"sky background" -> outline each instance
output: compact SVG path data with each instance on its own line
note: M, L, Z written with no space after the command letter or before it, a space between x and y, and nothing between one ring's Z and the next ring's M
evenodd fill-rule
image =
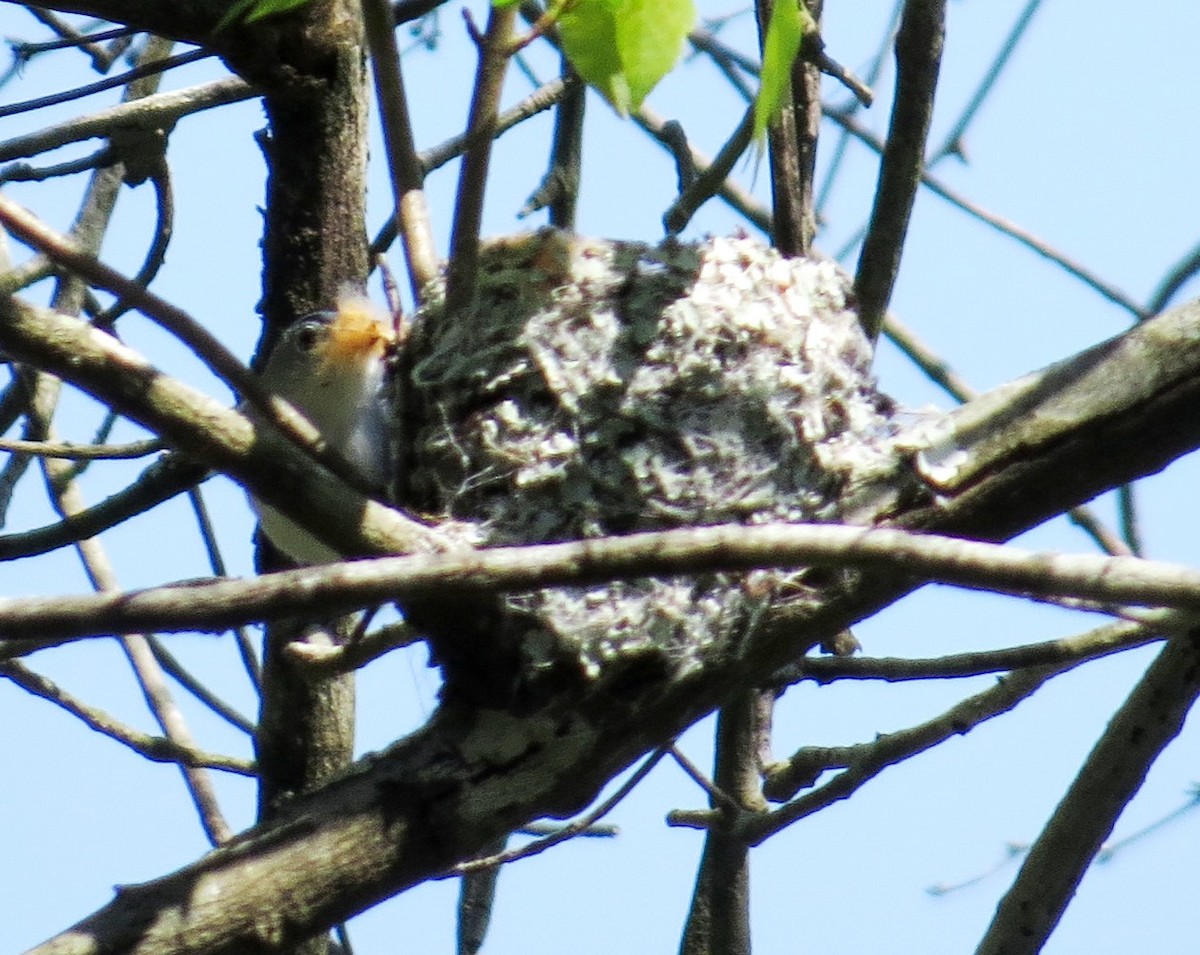
M777 835L752 855L755 951L960 953L973 949L1016 870L1015 864L939 898L926 889L982 876L1036 836L1090 748L1154 654L1146 649L1091 664L1055 680L1012 713L886 772L851 798ZM964 140L969 163L948 159L935 170L947 185L1037 235L1141 302L1197 240L1200 200L1194 172L1200 129L1191 113L1200 83L1200 7L1158 3L1136 13L1062 0L1044 4ZM108 902L114 884L145 881L190 862L208 848L176 769L137 756L52 706L0 680L0 887L0 951L21 951ZM893 305L894 312L977 388L988 389L1124 330L1130 316L1055 266L926 192L920 195ZM669 809L701 807L706 797L666 760L608 819L622 829L618 840L578 840L504 870L487 953L675 951L703 837L663 824ZM264 164L252 136L265 122L256 101L186 118L170 137L177 210L175 237L155 290L212 328L235 352L248 358L256 341ZM1188 899L1195 885L1200 812L1163 827L1090 871L1045 952L1195 951ZM1023 643L1079 632L1104 621L1064 610L939 587L924 589L855 629L868 654L925 656ZM675 169L660 148L592 95L589 101L578 231L589 235L656 240L675 185ZM775 751L781 758L803 744L851 744L928 719L993 681L990 677L939 683L803 685L783 698L776 718ZM419 147L427 148L462 130L474 70L454 3L443 8L437 51L413 49L405 63ZM104 537L123 585L131 588L202 575L207 568L186 500L178 499ZM954 0L931 144L953 126L1025 2ZM392 654L360 674L360 751L378 750L418 725L432 709L438 678L418 651ZM397 897L350 923L356 952L452 952L456 884L445 880ZM154 728L116 642L100 639L33 656L29 663L75 694L141 729ZM1197 461L1192 455L1138 485L1146 555L1196 564ZM712 155L732 130L743 107L708 63L694 58L665 80L648 104L683 123L694 143ZM498 144L485 218L488 235L524 228L513 215L538 183L553 121L548 114L526 124ZM1153 769L1113 836L1120 841L1184 805L1197 778L1195 718ZM852 143L824 213L820 247L840 251L869 213L877 160ZM892 4L826 3L828 53L852 68L865 70L889 21ZM171 636L168 646L234 705L252 716L257 706L228 637ZM240 489L216 478L204 490L231 574L251 573L252 518ZM102 254L115 268L135 272L152 232L153 196L148 186L125 190ZM87 591L73 551L4 566L0 596ZM121 321L122 335L170 372L226 398L221 385L164 333L134 314ZM36 58L0 95L4 104L92 80L78 56ZM886 343L877 358L881 387L911 409L952 404ZM61 229L74 217L84 176L60 184L6 186L6 192ZM176 697L204 748L250 756L249 741L180 692ZM116 91L35 114L0 119L0 139L117 102ZM6 533L53 520L35 474L19 487ZM249 781L216 774L222 805L235 829L252 824L255 794ZM428 181L437 238L445 246L456 175L452 165ZM91 503L128 483L143 463L95 465L84 484ZM1082 532L1058 521L1024 536L1027 546L1089 551ZM86 441L98 417L94 402L74 395L62 418L63 436ZM388 215L390 192L373 124L371 231ZM724 234L743 226L716 200L698 213L687 235ZM41 39L43 31L19 7L0 3L0 36ZM890 59L864 123L885 131L893 77ZM217 61L169 73L164 90L221 76ZM695 726L681 746L695 762L709 763L711 726ZM752 49L752 20L742 15L722 35L743 49ZM765 198L767 174L743 163L737 175ZM505 98L511 105L530 90L514 71ZM699 2L702 17L735 13L733 4ZM837 130L826 123L819 161L825 169ZM549 79L555 60L533 50L532 65ZM43 165L95 148L87 144L37 159ZM827 99L844 104L848 94L825 81ZM1176 301L1200 294L1194 281ZM1107 497L1096 510L1113 519ZM114 441L138 435L126 425Z

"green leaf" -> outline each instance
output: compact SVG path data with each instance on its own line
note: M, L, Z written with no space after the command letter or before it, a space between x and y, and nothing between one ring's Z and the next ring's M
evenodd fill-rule
M695 11L692 0L577 0L566 3L557 20L562 47L575 70L601 93L622 116L639 106L652 89L675 64L681 54L684 41L695 20Z
M790 73L806 33L816 31L817 27L802 0L774 0L764 44L759 90L755 100L753 138L761 144L769 125L783 107L785 95L789 88Z
M312 0L236 0L214 28L214 32L218 32L239 21L252 22L306 5Z
M507 7L512 6L521 1L519 0L492 0L492 6L497 9L503 9Z
M306 5L311 0L258 0L246 18L246 22L253 22L269 16L286 12Z

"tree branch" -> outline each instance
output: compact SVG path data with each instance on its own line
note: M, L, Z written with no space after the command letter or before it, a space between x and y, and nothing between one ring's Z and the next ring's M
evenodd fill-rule
M944 34L945 0L907 0L896 42L897 79L886 149L881 163L871 221L860 256L855 282L863 329L872 340L878 336L897 275L909 220L923 167L925 145L931 120Z
M171 129L183 116L251 98L256 94L245 81L234 76L212 82L144 97L101 110L21 136L0 143L0 163L29 157L73 143L96 137L108 137L125 130Z
M58 952L172 951L172 938L215 953L299 939L470 856L532 818L573 812L616 773L746 687L767 679L804 650L911 589L938 558L962 581L977 570L965 557L987 558L988 579L1034 593L1071 578L1097 600L1144 600L1196 607L1200 575L1187 569L1093 556L1028 560L978 544L847 528L739 528L733 533L701 529L641 541L645 554L628 548L640 538L562 546L577 562L556 565L580 580L613 575L622 559L631 573L651 574L762 561L746 542L781 547L788 535L823 535L825 551L773 551L777 563L845 560L848 546L874 566L850 589L773 614L752 631L720 637L682 672L669 664L611 691L622 660L561 685L519 715L456 704L443 707L425 728L338 782L287 804L278 823L256 829L224 851L144 888L125 890L111 905L43 950ZM983 396L903 445L895 469L847 496L848 519L995 538L1006 537L1124 480L1153 471L1200 442L1200 305L1193 304L1158 317L1050 369ZM451 590L520 581L521 588L554 585L545 547L517 551L474 554L460 566L453 557L345 564L262 580L260 612L291 611L317 587L344 603L349 587L367 604L398 590L380 571L406 567L405 586ZM71 335L60 317L0 302L0 341L44 353L63 371L113 393L122 405L143 407L163 384L143 369L109 382L93 365L94 333ZM214 449L209 458L267 496L271 490L245 466L255 447L245 421L209 402L170 429L193 447ZM154 594L111 598L108 606L88 605L118 627L152 608ZM223 582L173 590L192 605L244 595L245 582ZM224 444L207 433L227 415L240 422ZM128 366L128 353L109 346L98 366ZM42 605L33 617L44 626L54 609ZM326 508L318 494L296 507ZM885 570L901 554L903 574ZM67 332L57 351L44 342ZM142 401L121 389L132 380ZM689 546L663 550L665 541Z
M30 670L17 661L0 662L0 674L25 690L50 702L77 717L90 728L123 744L148 759L158 762L167 762L200 769L213 769L248 776L254 776L254 766L245 760L205 752L164 737L143 733L117 721L106 713L81 701L46 678Z
M439 275L439 261L432 233L424 191L424 170L416 150L395 34L395 16L388 0L364 0L363 11L381 117L394 197L394 223L403 240L403 246L415 302L420 303L428 285Z
M910 583L934 581L1019 596L1082 598L1105 605L1145 605L1200 611L1200 569L1138 558L1028 551L1019 548L901 530L819 524L815 525L723 525L592 539L570 543L494 548L330 564L249 578L191 582L111 595L34 597L0 599L0 631L7 641L105 635L138 629L215 631L284 614L333 614L391 601L446 599L477 592L506 592L654 576L808 566L845 567L879 571Z
M447 278L446 307L450 312L466 316L474 301L484 195L504 76L512 50L513 28L517 12L512 4L502 8L490 7L487 29L479 41L479 61L467 127L468 145L460 170L451 241L451 259Z
M135 482L103 501L62 521L39 528L0 536L0 562L42 554L103 532L176 496L206 477L208 469L177 454L165 456L148 467Z
M1012 887L1001 901L992 922L977 950L982 955L1032 955L1041 949L1120 814L1139 789L1155 759L1178 734L1187 715L1200 693L1200 632L1194 631L1169 641L1110 722L1023 863Z

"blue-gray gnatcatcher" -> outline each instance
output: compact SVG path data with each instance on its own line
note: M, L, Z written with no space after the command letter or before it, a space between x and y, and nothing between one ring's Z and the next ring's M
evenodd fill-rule
M395 338L386 320L369 303L355 300L339 304L338 310L312 314L287 327L271 352L260 376L268 388L304 414L321 434L327 443L355 468L369 487L386 488L391 472L389 413L386 391L388 360ZM275 547L301 565L339 560L340 555L277 511L252 497L251 503L259 517L262 531Z

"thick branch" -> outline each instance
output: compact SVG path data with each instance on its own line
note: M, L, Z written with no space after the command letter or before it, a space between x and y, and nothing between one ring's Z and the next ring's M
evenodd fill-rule
M1113 718L1027 856L1011 889L1004 897L977 952L986 955L1032 955L1040 951L1061 916L1086 871L1123 810L1140 787L1152 763L1181 730L1185 719L1200 693L1200 634L1194 632L1170 640Z
M446 706L419 733L317 793L294 800L278 823L251 831L237 845L145 888L126 890L101 912L41 949L46 952L169 952L185 938L192 951L226 952L274 948L319 929L441 871L532 818L569 812L588 801L611 776L747 686L765 679L804 649L896 598L917 583L911 562L905 576L872 570L851 590L740 635L736 646L719 640L687 670L641 670L614 695L605 671L558 687L555 695L518 717L497 711ZM885 520L936 531L1004 537L1124 480L1157 469L1200 442L1200 306L1192 305L1159 317L1110 342L968 405L913 447L890 478L862 492L852 516L865 522ZM893 494L914 463L940 491L933 501L916 507ZM1095 579L1107 599L1124 600L1110 568L1141 566L1122 558ZM1164 592L1195 603L1198 581L1186 571ZM736 542L725 539L708 556L725 561ZM1053 563L1020 579L1022 588L1048 576ZM363 569L342 565L336 573L364 573ZM643 574L663 566L643 560Z

